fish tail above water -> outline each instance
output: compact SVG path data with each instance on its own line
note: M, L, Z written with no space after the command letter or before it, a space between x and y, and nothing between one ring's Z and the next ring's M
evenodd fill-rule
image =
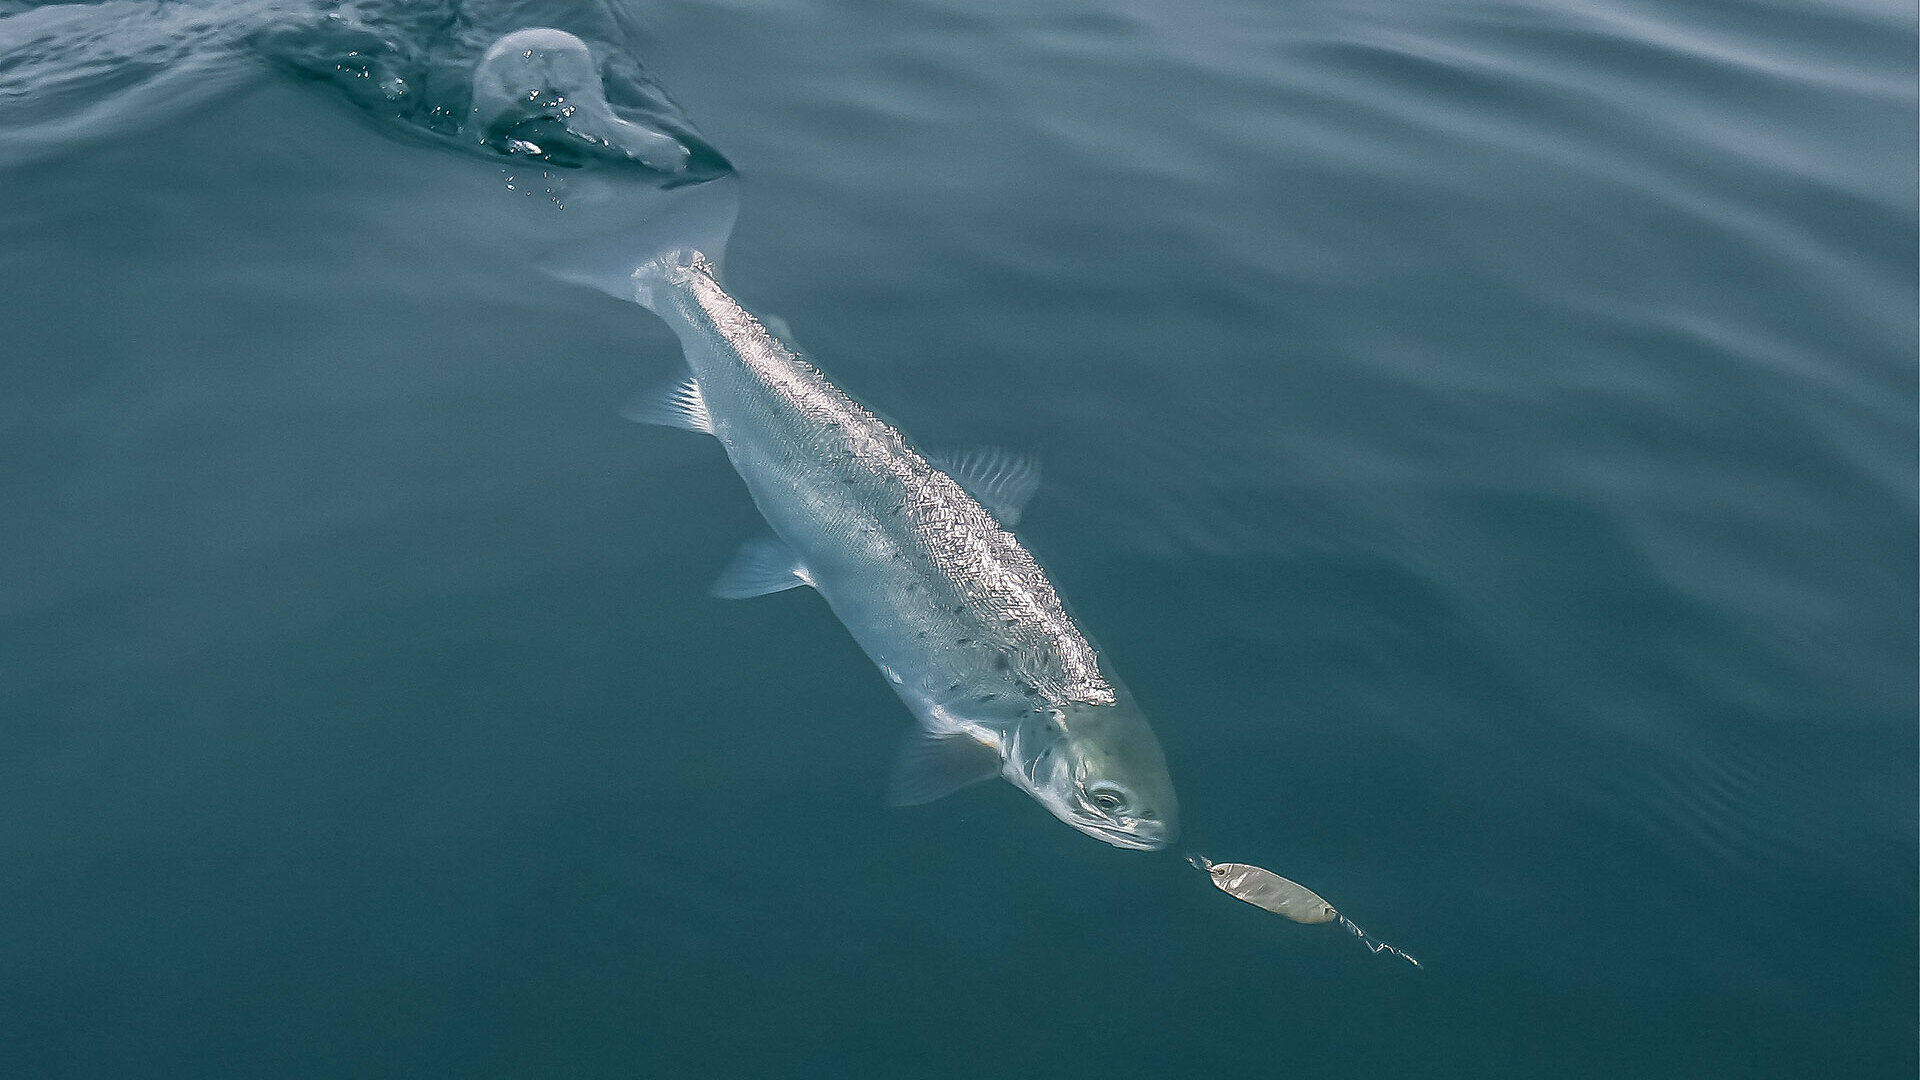
M566 250L547 260L546 269L559 279L596 289L619 299L654 309L654 280L665 270L698 254L719 268L739 209L738 180L732 175L669 191L658 206L628 228L613 230L582 245Z

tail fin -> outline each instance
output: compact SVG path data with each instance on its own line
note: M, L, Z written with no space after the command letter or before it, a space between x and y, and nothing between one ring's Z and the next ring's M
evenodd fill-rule
M615 228L580 245L563 250L547 260L544 269L557 278L599 290L620 299L653 308L652 280L659 272L697 253L719 267L738 212L738 179L729 175L668 191L655 210L627 226Z

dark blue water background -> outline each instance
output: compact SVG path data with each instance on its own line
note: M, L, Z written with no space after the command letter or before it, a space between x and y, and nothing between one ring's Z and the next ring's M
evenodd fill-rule
M606 12L535 3L355 10L389 24L428 106L357 95L298 6L0 4L0 1073L10 1076L1912 1077L1915 1067L1915 12L1876 1L814 3L663 2ZM747 180L728 275L748 304L785 317L825 370L932 446L1009 445L1041 456L1046 480L1021 531L1144 704L1167 748L1195 845L1305 881L1426 969L1232 902L1173 857L1116 851L1064 827L1005 784L896 812L880 796L907 715L819 600L805 590L732 605L703 594L754 512L715 443L618 419L618 402L667 368L674 342L644 310L545 279L531 263L569 178L456 140L434 111L493 32L565 24L637 60Z

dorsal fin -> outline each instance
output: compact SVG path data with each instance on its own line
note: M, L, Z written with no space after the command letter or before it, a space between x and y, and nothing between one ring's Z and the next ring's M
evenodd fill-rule
M929 462L949 475L986 508L1004 527L1011 528L1018 524L1025 507L1037 489L1040 479L1038 461L1031 456L995 447L985 447L961 452L930 455Z

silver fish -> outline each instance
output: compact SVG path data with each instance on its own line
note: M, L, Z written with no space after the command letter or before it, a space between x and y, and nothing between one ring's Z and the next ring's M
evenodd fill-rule
M899 757L890 791L896 804L925 803L977 781L1003 776L1073 827L1121 848L1149 850L1172 844L1178 832L1178 805L1160 746L1140 709L1072 618L1040 565L1010 530L1038 482L1034 466L1017 456L991 450L944 460L924 454L893 426L840 390L778 333L723 289L718 268L737 202L731 178L684 189L636 235L599 243L555 272L652 309L676 332L688 369L664 388L636 399L625 412L632 419L687 428L717 436L771 530L746 543L713 587L719 597L750 597L804 585L817 589L910 709L922 729Z

